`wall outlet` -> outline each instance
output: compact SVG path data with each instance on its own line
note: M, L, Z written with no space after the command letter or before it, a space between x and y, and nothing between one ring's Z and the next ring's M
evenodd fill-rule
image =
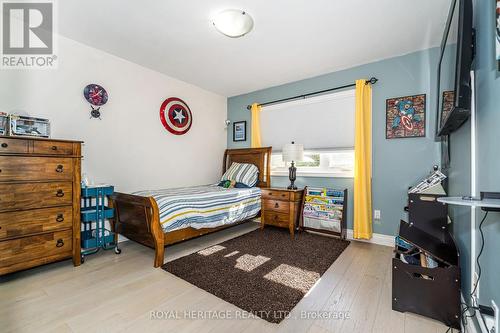
M381 211L379 210L374 210L374 214L373 218L376 220L381 220Z

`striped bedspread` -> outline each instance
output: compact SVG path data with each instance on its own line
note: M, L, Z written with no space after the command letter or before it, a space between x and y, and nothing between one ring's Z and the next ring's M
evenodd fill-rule
M136 192L132 194L143 196L152 196L158 204L161 224L164 232L172 231L190 227L197 229L206 228L211 228L236 223L256 216L260 210L261 204L261 192L260 188L237 188L227 189L214 185L205 185L201 186Z

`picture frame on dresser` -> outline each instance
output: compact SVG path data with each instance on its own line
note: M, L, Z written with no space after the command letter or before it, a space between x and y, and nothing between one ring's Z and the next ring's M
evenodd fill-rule
M81 265L80 246L80 192L81 170L81 141L48 139L42 138L0 136L0 275L6 274L61 260L72 258L74 266Z

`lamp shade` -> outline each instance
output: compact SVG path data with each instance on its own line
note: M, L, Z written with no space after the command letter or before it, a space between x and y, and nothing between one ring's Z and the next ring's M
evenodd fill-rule
M303 150L303 145L301 144L295 144L293 141L291 144L287 144L283 146L283 161L286 162L298 161L302 161L304 157Z

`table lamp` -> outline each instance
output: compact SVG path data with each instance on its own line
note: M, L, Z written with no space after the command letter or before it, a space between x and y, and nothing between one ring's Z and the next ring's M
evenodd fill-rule
M287 144L283 146L283 162L291 162L291 166L289 168L289 178L291 183L287 188L294 190L298 188L294 184L296 177L296 171L295 162L303 160L303 144L295 144L292 140L292 144Z

